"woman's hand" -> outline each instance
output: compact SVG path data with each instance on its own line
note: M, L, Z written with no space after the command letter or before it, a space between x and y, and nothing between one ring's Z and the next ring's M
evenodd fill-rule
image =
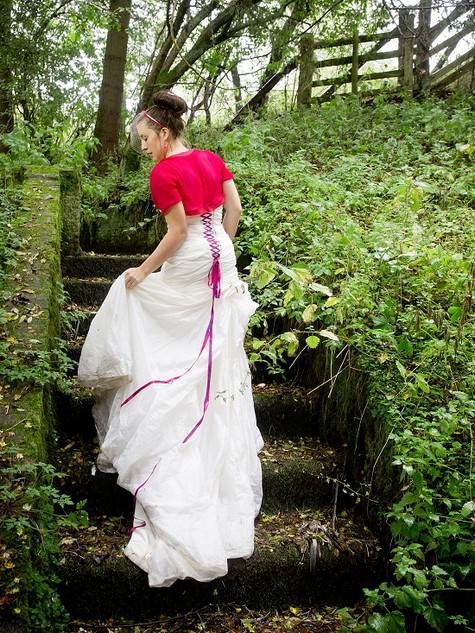
M125 285L127 289L132 289L143 281L147 276L147 275L140 266L135 268L130 268L125 271Z

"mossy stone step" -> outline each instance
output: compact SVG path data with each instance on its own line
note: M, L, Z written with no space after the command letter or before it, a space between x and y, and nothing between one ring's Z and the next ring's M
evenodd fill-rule
M71 351L71 356L74 360L78 360L78 351L78 344L75 340L79 339L82 346L83 338L88 333L92 320L97 312L97 306L81 306L73 303L70 307L62 312L67 322L63 327L62 335L65 340L70 341Z
M304 436L310 436L315 437L319 435L319 422L315 402L307 393L306 389L287 384L280 384L270 385L261 383L253 386L254 402L258 425L262 433L268 437L283 437L294 438ZM63 432L67 435L79 434L85 437L95 435L94 423L92 417L91 409L94 403L94 390L80 387L75 380L71 378L70 387L67 393L58 391L56 395L60 425Z
M300 438L294 441L274 438L266 440L264 448L260 453L263 475L264 510L284 510L296 507L317 507L330 503L333 497L336 483L341 472L342 452L325 445L315 438ZM131 521L133 513L133 496L116 484L116 475L103 473L95 468L95 460L98 450L96 442L79 438L72 440L67 440L57 451L57 468L67 476L61 480L61 490L77 501L87 499L86 508L88 512L114 516L123 515ZM341 508L342 495L339 499Z
M127 269L133 267L139 266L148 256L148 254L125 255L93 254L85 254L78 256L68 256L62 257L61 265L63 277L67 277L84 279L89 278L96 278L100 277L114 279Z
M77 278L63 277L63 284L65 292L69 295L71 302L81 305L94 306L99 306L104 300L108 292L113 281L112 279L100 277L84 279Z
M383 560L381 547L376 539L363 525L354 523L349 516L338 516L334 530L331 524L331 511L294 510L290 512L261 515L256 527L255 551L251 559L230 561L228 575L203 584L192 580L177 581L171 588L148 588L147 575L127 559L120 550L128 540L126 523L120 519L96 517L94 525L79 531L62 531L61 538L60 594L66 608L73 617L133 617L135 620L177 610L182 612L208 604L220 604L232 602L252 608L286 607L290 605L347 604L362 598L362 587L372 586L383 577Z
M338 615L338 607L334 605L302 608L293 605L286 609L268 609L264 608L251 610L245 605L239 606L231 603L226 605L214 605L178 614L161 614L159 618L152 618L145 621L131 620L118 617L72 620L67 630L71 633L93 633L111 631L115 633L124 633L129 630L138 633L189 633L193 632L222 633L253 631L257 633L282 633L289 630L295 633L332 633L341 629L341 619Z
M83 253L82 255L76 256L63 256L61 261L62 277L77 278L82 279L103 277L104 278L114 279L127 269L133 267L139 267L151 253L123 254L89 253ZM237 262L237 267L239 271L243 271L251 262L251 258L245 254L241 254Z

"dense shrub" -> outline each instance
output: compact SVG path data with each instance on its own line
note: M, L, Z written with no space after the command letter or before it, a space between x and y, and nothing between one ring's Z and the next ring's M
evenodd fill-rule
M305 112L248 122L222 138L211 138L235 172L245 211L236 249L252 256L249 274L251 289L262 308L252 321L251 360L271 372L286 372L287 357L295 358L305 348L329 345L339 350L348 345L353 350L352 361L368 375L368 408L386 429L395 467L400 473L400 495L386 516L393 538L392 559L393 577L377 589L367 590L369 610L361 622L349 619L347 629L386 631L417 630L417 621L440 631L450 622L467 626L471 600L452 601L452 597L471 596L475 547L472 532L474 520L473 423L475 408L475 321L473 312L475 232L475 140L474 99L453 97L445 101L434 98L387 103L383 96L367 107L354 98L338 99ZM284 332L272 331L276 318L286 325Z

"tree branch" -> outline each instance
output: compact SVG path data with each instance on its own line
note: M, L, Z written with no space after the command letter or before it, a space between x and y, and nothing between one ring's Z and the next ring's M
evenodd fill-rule
M169 68L168 59L169 54L173 59L177 56L170 50L178 45L175 43L184 36L183 43L191 32L209 15L217 4L219 0L213 0L202 8L196 15L187 22L183 28L178 40L175 39L175 34L177 34L182 24L190 5L190 0L182 0L174 24L173 31L169 28L167 37L161 47L158 56L152 64L150 71L145 81L141 97L137 111L144 109L149 105L159 74Z
M52 20L60 15L62 9L75 0L63 0L57 8L52 12L50 16L45 19L40 25L32 37L34 39L42 35Z
M178 55L183 48L189 35L201 24L203 20L211 14L214 8L218 6L220 0L213 0L207 4L193 17L186 23L181 32L175 40L172 47L162 65L161 70L169 70Z

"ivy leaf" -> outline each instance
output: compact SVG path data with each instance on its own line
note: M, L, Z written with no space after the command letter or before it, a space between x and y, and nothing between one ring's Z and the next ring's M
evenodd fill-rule
M312 336L308 336L305 341L308 347L312 349L315 349L318 345L320 341L320 339L316 336L310 335Z
M407 372L404 366L397 360L395 362L398 370L400 374L403 378L405 378L407 374Z
M265 269L267 270L262 271L258 278L256 279L255 283L258 289L262 289L263 288L274 279L275 275L275 272L270 269Z
M391 633L406 633L405 620L403 613L398 611L394 611L385 616L388 623L388 631Z
M291 356L295 355L299 345L298 339L294 332L288 331L281 334L280 339L288 343L287 352L288 355Z
M429 606L424 608L423 615L429 625L437 631L443 631L448 621L447 616L442 608L438 606Z
M335 341L339 342L339 339L337 335L331 331L323 329L325 330L319 330L318 334L323 337Z
M328 287L315 282L314 282L310 284L310 289L330 297L331 296L333 295L332 290Z
M277 267L281 269L284 273L287 276L297 284L301 284L301 277L293 270L283 265L278 262L276 262Z
M426 381L424 376L421 374L416 374L415 377L417 386L425 393L430 393L430 388Z
M314 316L317 309L317 305L315 304L309 304L305 309L303 313L302 314L302 319L305 323L309 323L314 320Z
M339 298L334 296L330 296L326 301L324 305L324 307L331 307L339 303Z
M258 350L259 349L265 345L265 341L260 339L254 338L252 341L252 347L254 350Z
M459 306L450 306L447 311L450 316L450 322L453 324L457 324L460 318L462 312L462 308Z
M437 565L433 565L431 569L432 573L439 576L446 576L448 575L447 571Z
M289 285L288 289L284 297L283 305L286 306L294 299L299 300L303 298L303 292L302 287L295 283L296 282L291 281Z
M274 263L267 261L258 261L253 262L251 266L250 273L250 279L254 280L254 282L257 288L260 289L264 288L269 283L273 280L276 274L274 267Z
M461 512L462 516L466 517L473 513L475 509L475 502L473 501L467 501L463 506L461 510Z
M373 613L370 617L368 621L371 630L375 631L379 633L387 633L388 629L386 624L385 617L378 613Z

